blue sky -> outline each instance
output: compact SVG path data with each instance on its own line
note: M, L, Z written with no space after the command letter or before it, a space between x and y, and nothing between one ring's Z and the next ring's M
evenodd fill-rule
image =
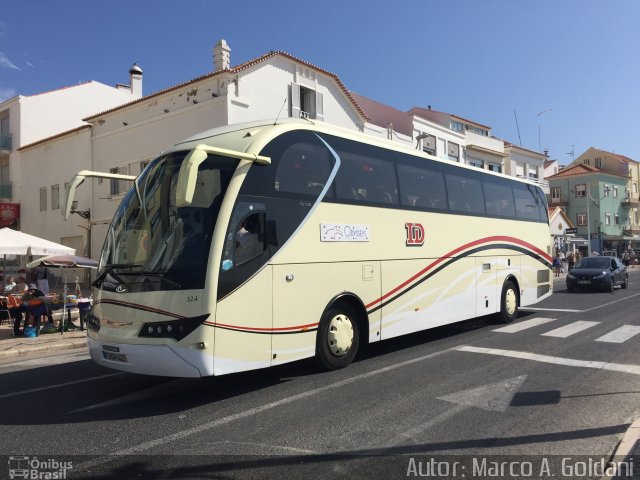
M550 157L568 164L572 147L577 156L591 146L620 153L640 161L640 145L636 115L640 107L640 1L632 0L401 0L397 2L374 0L277 0L213 1L194 0L76 1L0 0L0 101L18 94L29 95L90 80L112 85L128 82L128 68L135 61L144 69L143 92L149 94L206 73L212 70L212 47L222 37L231 46L231 62L234 66L273 50L282 50L340 76L348 89L402 110L428 105L491 126L495 136L534 150L549 148Z

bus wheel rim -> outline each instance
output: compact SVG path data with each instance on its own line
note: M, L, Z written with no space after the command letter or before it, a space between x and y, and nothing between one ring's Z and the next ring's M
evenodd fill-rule
M336 356L344 356L349 350L353 343L353 328L350 318L343 314L340 314L333 317L329 323L327 340L329 348L332 354Z
M505 297L505 306L507 314L511 316L516 312L517 304L516 294L513 289L509 288L506 292Z

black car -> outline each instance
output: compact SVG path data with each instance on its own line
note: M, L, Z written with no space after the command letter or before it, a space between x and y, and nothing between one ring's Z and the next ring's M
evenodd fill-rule
M610 256L595 256L582 258L568 274L566 278L567 290L571 292L578 288L598 288L613 291L616 285L620 285L625 290L628 285L628 275L625 266L619 258Z

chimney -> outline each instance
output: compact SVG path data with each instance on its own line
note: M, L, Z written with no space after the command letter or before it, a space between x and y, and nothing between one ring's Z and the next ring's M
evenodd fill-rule
M214 65L214 72L225 70L230 68L230 49L228 45L224 39L220 39L213 49Z
M142 98L142 81L143 71L136 62L131 67L129 71L130 77L130 83L132 95L137 98Z

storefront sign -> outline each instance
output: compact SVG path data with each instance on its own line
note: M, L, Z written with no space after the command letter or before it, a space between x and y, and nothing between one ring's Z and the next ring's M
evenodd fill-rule
M15 203L0 203L0 228L9 226L15 224L19 220L20 214L20 205Z
M565 230L565 234L577 234L577 228L566 228Z

